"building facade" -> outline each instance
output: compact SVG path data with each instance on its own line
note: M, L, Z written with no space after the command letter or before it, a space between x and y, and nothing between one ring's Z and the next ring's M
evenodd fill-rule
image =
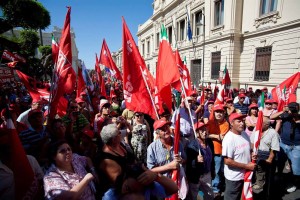
M232 87L253 87L254 90L267 86L269 90L287 78L300 70L300 13L297 8L300 6L300 2L296 0L218 0L154 0L153 5L153 15L143 24L138 27L138 46L141 54L145 60L147 66L151 73L155 76L160 36L160 28L163 23L166 28L170 43L173 49L178 49L182 59L186 57L187 63L193 84L198 85L203 81L214 83L218 82L226 65L232 81ZM189 18L193 37L189 41L187 37L187 23Z

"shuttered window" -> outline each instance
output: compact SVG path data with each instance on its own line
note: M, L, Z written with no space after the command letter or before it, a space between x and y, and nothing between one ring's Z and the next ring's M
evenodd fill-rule
M221 55L221 51L217 51L219 52L213 52L212 54L211 69L211 79L218 79L219 77L220 65Z
M272 47L270 46L266 47L258 48L256 50L256 54L255 71L255 75L254 80L257 81L268 81L269 79L270 70L271 60Z

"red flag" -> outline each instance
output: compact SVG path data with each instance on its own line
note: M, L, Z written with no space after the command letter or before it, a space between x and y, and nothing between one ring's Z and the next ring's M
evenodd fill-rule
M230 85L231 83L231 81L227 67L227 65L225 65L224 74L224 76L222 80L222 84L226 85Z
M98 58L96 53L96 60L95 69L97 77L98 86L99 86L100 95L105 97L107 96L106 93L105 85L104 80L102 76L101 71L99 65L99 63Z
M178 154L179 150L180 132L180 112L177 112L176 117L175 125L174 138L174 154ZM179 183L178 179L179 177L179 173L180 173L178 169L174 170L173 170L171 178L177 185L179 189ZM165 199L168 200L177 200L179 199L178 194L178 192L174 194L170 197Z
M18 61L14 61L12 62L6 63L8 67L13 68L15 68L16 64L17 66Z
M2 58L10 61L17 61L18 60L13 53L9 52L8 50L4 50L2 56Z
M173 55L172 49L168 41L167 40L167 36L165 27L162 24L161 33L161 42L160 42L158 58L156 74L156 83L158 95L159 95L170 111L172 110L172 104L171 87L170 85L180 80L180 75L175 58L174 53ZM164 110L160 105L159 110L160 115Z
M143 66L145 63L140 54L132 36L127 26L124 18L122 16L123 26L123 39L122 43L123 55L122 59L123 65L123 82L124 88L123 86L124 99L126 104L126 108L137 112L141 112L150 115L154 119L156 119L156 116L154 108L152 104L150 95L147 90L145 82L142 74Z
M54 72L53 88L52 88L50 112L50 119L54 118L54 117L57 112L61 113L65 113L67 107L66 103L60 104L61 102L65 102L63 97L66 93L70 93L74 91L74 83L76 79L75 73L72 67L72 51L71 46L70 23L70 19L71 7L69 7L67 12L63 30L62 31L62 35L59 46L59 52Z
M78 67L78 74L77 89L77 97L80 97L80 93L84 91L85 91L86 87L86 86L82 73L82 68Z
M186 62L185 58L184 57L185 62L182 62L182 60L178 51L177 49L175 52L175 58L180 74L180 76L182 80L185 91L188 97L189 96L190 96L192 92L191 81L189 70L187 69ZM180 92L181 92L181 85L180 80L172 84L173 87Z
M110 87L110 100L114 97L116 97L116 95L113 87Z
M284 106L291 102L295 102L297 101L296 92L300 78L300 72L298 72L296 73L281 83L274 88L271 91L273 99L278 102L278 106L277 110L280 111L282 111Z
M16 70L16 72L21 80L28 91L33 100L38 100L45 99L49 101L50 92L45 88L38 88L36 85L36 79L35 81L32 77L28 76L20 71L18 70Z
M106 43L105 39L103 39L102 47L99 58L99 63L110 69L111 74L117 79L121 81L122 81L122 76L120 72L112 58L110 51Z
M57 60L57 59L59 51L59 46L57 42L55 40L53 34L52 36L52 57L54 64Z
M4 163L14 172L15 190L16 200L25 199L33 199L32 195L35 195L35 191L38 189L33 187L36 186L35 180L37 181L34 177L34 173L29 162L24 149L19 138L16 130L11 119L7 119L7 128L3 129L0 129L1 133L2 131L7 132L0 135L5 135L0 138L3 143L4 136L8 146L10 155L8 156L8 160Z

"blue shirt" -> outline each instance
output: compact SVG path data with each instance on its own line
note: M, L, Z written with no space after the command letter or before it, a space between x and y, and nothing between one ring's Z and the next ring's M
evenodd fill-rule
M147 151L147 165L148 169L150 169L161 166L165 165L173 161L174 155L174 148L173 144L169 151L164 147L160 139L157 139L148 146ZM179 154L181 155L182 159L186 160L186 156L185 152L181 143L179 141ZM163 173L160 173L165 176L171 177L172 171L171 169L171 171Z
M284 113L280 116L282 120L282 126L280 132L281 142L287 145L300 145L300 123L294 123L294 128L291 126L293 126L292 121L292 115L291 117L288 113Z
M236 103L235 105L234 103L234 108L238 109L242 112L241 113L245 115L248 114L248 104L242 104L242 105L238 103Z

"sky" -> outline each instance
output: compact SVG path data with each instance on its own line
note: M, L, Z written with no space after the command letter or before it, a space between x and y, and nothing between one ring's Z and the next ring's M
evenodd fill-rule
M54 26L63 27L67 10L66 6L71 6L71 26L75 33L75 39L76 45L79 51L79 59L83 60L88 69L94 69L95 59L95 53L100 54L103 39L105 39L109 48L111 53L120 49L122 45L122 16L124 16L126 23L137 43L137 39L136 34L138 30L138 25L144 23L152 16L153 12L152 4L154 0L37 0L49 11L51 18L51 25L44 31L51 32Z

